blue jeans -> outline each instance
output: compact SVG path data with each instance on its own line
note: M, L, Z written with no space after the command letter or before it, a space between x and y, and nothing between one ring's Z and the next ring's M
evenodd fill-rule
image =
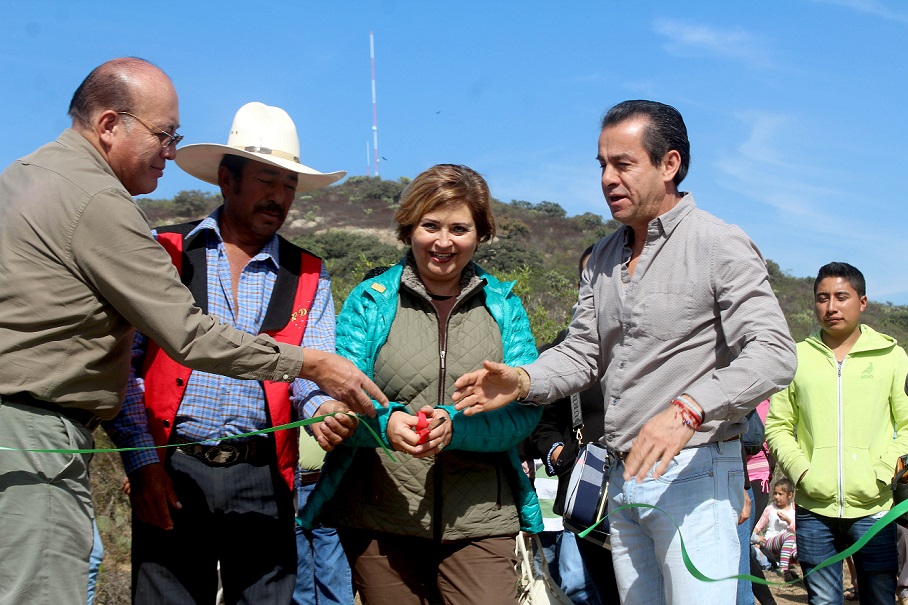
M754 519L763 513L755 511L754 494L752 489L748 487L747 494L751 501L751 512L749 517L744 523L737 525L737 533L741 548L738 575L750 574L750 537L754 523ZM755 605L755 599L751 582L747 580L738 579L737 596L736 605Z
M665 475L655 480L651 473L641 482L623 480L624 464L615 464L610 474L609 497L612 553L622 605L656 605L670 603L677 605L729 604L735 602L737 581L701 582L688 571L682 559L680 536L675 523L680 525L685 547L693 564L705 575L714 579L737 575L740 555L740 546L737 534L737 519L743 505L743 471L740 442L731 441L683 450L671 463ZM616 510L624 504L651 504L661 509L643 508Z
M552 532L545 531L539 534L539 539L543 546L542 553L537 553L545 556L551 574L554 580L562 589L572 602L590 605L609 605L600 596L594 584L592 574L597 572L583 557L577 545L578 538L570 531Z
M292 601L293 605L353 605L352 573L335 529L331 528L319 527L309 531L296 525L297 554L297 578ZM316 484L298 486L298 494L299 509L303 508L314 489Z
M799 561L801 565L810 605L822 605L841 604L843 600L842 565L841 561L820 569L813 570L822 561L837 554L857 541L884 512L872 516L849 519L844 519L820 516L800 507L796 507L796 532ZM895 599L898 564L896 525L890 523L853 556L857 575L857 584L861 605L880 604L891 605Z
M96 521L93 520L93 525L94 541L90 555L89 562L89 577L88 582L87 605L93 605L98 574L104 555L104 550Z

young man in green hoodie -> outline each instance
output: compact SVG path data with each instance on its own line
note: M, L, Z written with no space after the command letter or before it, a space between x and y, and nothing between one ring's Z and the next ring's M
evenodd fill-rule
M791 386L773 396L766 424L766 440L786 475L796 481L796 528L798 552L810 605L843 603L842 563L815 570L818 564L856 542L891 506L890 482L897 457L908 452L908 395L906 391L908 356L895 340L859 322L867 304L865 281L860 271L847 263L833 262L820 268L814 285L815 313L821 329L797 345L798 368ZM862 603L894 603L898 565L895 525L888 525L854 555Z

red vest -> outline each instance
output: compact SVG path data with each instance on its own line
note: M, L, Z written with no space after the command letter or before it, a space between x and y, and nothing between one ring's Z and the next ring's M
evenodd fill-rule
M321 269L321 260L279 237L280 269L263 323L261 332L268 334L281 343L300 345L308 320L308 314L315 296ZM179 406L192 371L172 359L153 342L149 341L144 367L145 404L150 432L157 446L167 444ZM198 305L207 313L207 273L204 237L194 237L184 249L184 238L195 226L197 222L158 229L158 240L168 252L183 281L192 292ZM277 426L291 422L296 418L290 400L290 383L262 381L271 426ZM293 491L295 470L298 463L298 430L283 430L273 433L279 470L289 488ZM166 450L160 450L162 459Z

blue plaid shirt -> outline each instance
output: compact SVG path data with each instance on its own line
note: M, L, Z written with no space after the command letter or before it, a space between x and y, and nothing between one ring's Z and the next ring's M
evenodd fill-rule
M242 380L203 372L192 372L177 413L172 435L186 441L202 441L215 445L225 436L244 433L269 427L263 387L259 381ZM207 267L208 314L251 334L259 333L272 293L279 265L278 239L276 235L243 269L238 288L238 308L234 308L229 261L219 231L220 207L189 233L205 237ZM138 375L143 365L148 339L138 331L134 338L131 370L125 399L120 414L104 425L113 442L119 447L148 447L154 445L148 426L144 402L144 380ZM301 346L335 353L335 316L329 277L323 266ZM290 385L293 405L300 411L303 406L316 408L331 399L310 381L298 379ZM160 460L155 449L123 453L124 466L127 474L140 467Z

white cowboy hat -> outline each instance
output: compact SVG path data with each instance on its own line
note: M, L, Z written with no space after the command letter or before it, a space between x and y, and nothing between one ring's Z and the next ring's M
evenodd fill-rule
M284 110L257 102L251 102L241 107L236 113L226 145L214 144L192 144L179 148L175 159L178 166L191 175L211 184L218 185L218 168L224 154L237 155L299 173L297 192L315 190L332 184L347 175L345 171L322 173L300 163L300 149L299 140L294 123Z

